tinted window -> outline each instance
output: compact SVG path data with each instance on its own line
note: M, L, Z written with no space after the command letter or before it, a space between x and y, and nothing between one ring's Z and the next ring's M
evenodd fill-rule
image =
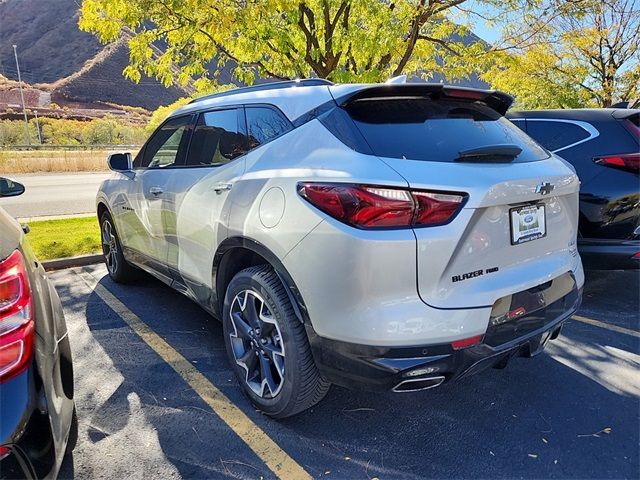
M547 149L553 151L567 146L588 138L591 135L584 129L576 124L561 122L532 120L530 118L527 122L527 131L530 136Z
M548 155L517 127L490 108L481 104L462 101L448 100L437 101L421 98L391 98L387 99L369 99L359 100L347 106L347 111L353 120L374 154L382 157L403 158L417 160L450 162L458 158L461 151L499 144L514 144L522 148L522 152L514 161L531 161L547 158Z
M246 150L245 146L246 138L239 132L238 123L238 109L227 109L203 113L199 116L190 145L187 161L187 165L210 166L220 166L243 154Z
M185 116L172 119L164 123L152 136L146 144L143 151L136 158L134 162L134 168L162 168L181 163L182 155L183 157L187 136L188 128L191 116Z
M521 129L521 130L526 132L526 123L524 119L510 119L511 122L516 126Z
M249 148L254 148L268 142L292 129L292 126L288 119L280 112L274 109L266 107L245 107L246 117L249 140Z

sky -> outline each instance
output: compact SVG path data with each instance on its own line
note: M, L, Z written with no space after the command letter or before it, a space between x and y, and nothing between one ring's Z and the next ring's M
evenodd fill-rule
M498 26L486 24L479 16L472 16L467 19L473 23L473 30L476 35L489 43L492 43L496 41L500 38L500 29ZM496 10L492 7L485 5L481 5L476 0L472 0L463 4L464 8L487 16L491 16L496 14Z
M492 43L499 39L500 35L500 30L495 27L491 27L487 25L483 22L478 22L473 29L474 33L483 40L489 43Z
M492 43L500 38L500 28L496 26L487 25L482 19L475 15L470 17L470 21L474 24L473 29L475 34L487 42ZM485 4L481 4L476 0L469 0L461 5L464 9L491 16L497 13L496 9ZM640 0L632 0L629 5L634 10L640 9Z

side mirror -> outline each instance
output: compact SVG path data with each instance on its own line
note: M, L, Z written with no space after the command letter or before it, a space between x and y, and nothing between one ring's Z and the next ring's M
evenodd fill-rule
M132 170L132 161L130 153L115 153L108 156L108 164L110 169L117 172L124 172Z
M0 197L9 197L18 196L24 193L25 189L24 185L6 178L0 177Z

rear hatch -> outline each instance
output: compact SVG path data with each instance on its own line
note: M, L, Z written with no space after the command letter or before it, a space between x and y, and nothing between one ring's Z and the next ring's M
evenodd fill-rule
M466 194L467 198L463 208L447 224L414 229L417 242L417 283L420 296L429 305L440 308L460 308L490 306L501 297L536 286L575 268L577 264L575 242L577 229L579 180L567 163L543 149L502 116L512 100L501 93L431 86L372 87L335 99L356 126L351 143L357 147L359 142L404 177L412 189Z

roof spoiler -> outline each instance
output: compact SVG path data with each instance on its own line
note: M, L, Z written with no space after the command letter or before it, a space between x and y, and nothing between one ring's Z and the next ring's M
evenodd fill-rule
M612 117L618 119L624 119L638 115L640 114L640 109L617 109L612 112Z
M494 90L486 90L426 83L410 83L408 84L390 84L366 86L360 89L336 98L336 103L341 106L345 106L356 101L364 99L399 97L426 97L434 100L448 98L482 102L503 116L514 101L513 97L505 93Z

